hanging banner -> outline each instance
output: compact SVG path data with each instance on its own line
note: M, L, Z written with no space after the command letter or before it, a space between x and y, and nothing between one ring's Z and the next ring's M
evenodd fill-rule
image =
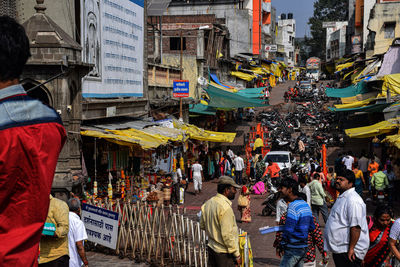
M89 241L108 247L112 249L116 249L117 240L118 236L118 226L119 214L115 212L111 211L91 205L83 204L82 209L82 220L84 223Z

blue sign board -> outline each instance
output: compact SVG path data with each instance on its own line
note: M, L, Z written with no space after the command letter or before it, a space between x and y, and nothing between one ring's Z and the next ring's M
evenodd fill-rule
M173 97L189 97L189 81L187 80L174 80L173 83Z

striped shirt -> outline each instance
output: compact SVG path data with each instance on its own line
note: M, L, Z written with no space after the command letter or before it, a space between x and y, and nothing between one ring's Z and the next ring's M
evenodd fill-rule
M310 207L304 200L300 199L296 199L288 205L286 223L283 230L282 236L282 240L281 244L283 247L298 248L303 248L307 247L308 234L315 229L315 225L313 220L312 213Z

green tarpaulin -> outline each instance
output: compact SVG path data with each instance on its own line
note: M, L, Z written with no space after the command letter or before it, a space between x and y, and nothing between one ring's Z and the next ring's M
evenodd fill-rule
M329 110L336 112L371 112L369 113L376 112L382 112L383 110L384 109L392 104L393 103L385 103L381 104L376 104L365 106L353 108L335 108L329 107Z
M237 92L238 95L249 98L259 98L263 96L263 92L265 87L262 87L258 88L251 88L243 89Z
M204 105L200 103L198 104L190 105L189 111L190 113L194 113L206 115L216 115L216 109L207 105Z
M358 83L345 88L326 88L326 94L328 97L341 98L351 97L355 96L359 94L363 94L369 92L367 85L363 80Z
M262 100L253 98L249 96L244 96L239 94L226 91L218 88L208 84L206 91L210 98L209 106L217 108L237 108L254 107L269 106Z

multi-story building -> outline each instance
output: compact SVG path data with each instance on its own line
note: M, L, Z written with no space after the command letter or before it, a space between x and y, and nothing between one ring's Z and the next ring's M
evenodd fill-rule
M271 4L271 0L213 0L215 1L203 0L186 1L180 0L172 0L165 14L170 16L179 15L201 15L214 14L217 19L222 19L229 32L230 37L229 52L230 58L240 53L258 55L262 56L263 45L270 40L267 38L271 36L272 31L269 26L273 22Z
M278 54L280 55L280 59L282 59L290 66L294 66L295 58L295 49L296 27L296 22L294 18L292 13L282 14L281 15L278 21L278 38L277 36Z
M368 26L369 33L367 39L366 51L367 57L373 55L385 53L389 47L392 43L394 39L400 37L400 1L388 0L381 0L374 4L369 17Z
M189 80L189 96L194 99L200 99L201 88L198 82L198 77L207 77L208 70L214 73L228 73L228 71L220 71L221 64L219 63L229 58L229 34L228 30L224 25L224 19L217 19L213 13L207 15L185 15L163 16L161 25L162 39L161 45L159 45L159 35L157 30L149 27L148 32L148 38L149 42L148 49L149 58L156 60L160 55L162 64L172 66L178 69L182 68L182 79ZM150 92L153 86L150 86ZM148 20L152 20L151 16Z
M343 57L346 53L346 37L348 21L342 22L324 22L322 27L326 28L326 61L329 62L329 61Z
M348 13L348 22L346 38L346 54L366 52L371 49L371 40L373 33L371 34L369 26L369 22L371 15L374 16L373 11L375 4L383 2L394 2L390 0L349 0Z

